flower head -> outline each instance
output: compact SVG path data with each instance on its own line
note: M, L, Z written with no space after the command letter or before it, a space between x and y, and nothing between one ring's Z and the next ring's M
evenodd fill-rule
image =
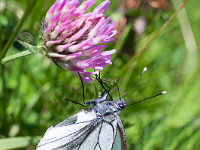
M48 11L43 22L43 26L42 37L46 50L47 55L59 66L67 70L71 71L74 75L78 76L78 72L79 72L84 82L88 82L92 81L91 75L99 72L88 72L86 68L91 68L95 70L102 70L106 64L111 64L110 59L111 54L115 53L116 50L112 50L100 52L106 47L105 43L112 41L114 39L112 37L116 34L117 30L113 30L116 23L109 23L111 17L105 18L104 13L111 1L105 0L94 9L93 12L85 13L90 6L95 3L95 0L89 0L83 1L79 6L80 0L57 0L51 7Z

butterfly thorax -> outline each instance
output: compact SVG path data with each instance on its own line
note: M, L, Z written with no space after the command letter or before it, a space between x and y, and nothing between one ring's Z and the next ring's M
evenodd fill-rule
M121 111L121 110L125 108L126 104L127 103L123 100L125 99L120 99L116 101L108 100L107 98L107 94L106 96L100 97L96 99L92 100L87 104L90 104L91 105L93 110L95 111L97 115L101 117L105 117L110 115L113 116L118 115Z

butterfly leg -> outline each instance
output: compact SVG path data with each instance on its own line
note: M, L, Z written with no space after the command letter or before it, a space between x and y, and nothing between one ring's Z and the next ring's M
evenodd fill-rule
M113 101L113 99L112 96L110 95L110 90L112 89L105 82L103 82L103 80L100 78L100 72L99 72L99 75L96 74L95 77L97 81L99 82L103 89L105 90L102 92L102 94L99 96L102 97L105 94L105 92L108 94L112 101ZM108 88L108 90L105 87L106 86ZM104 86L104 85L106 85Z
M78 73L78 74L80 78L82 86L83 94L83 103L86 104L85 99L85 91L83 81L81 76L79 72Z

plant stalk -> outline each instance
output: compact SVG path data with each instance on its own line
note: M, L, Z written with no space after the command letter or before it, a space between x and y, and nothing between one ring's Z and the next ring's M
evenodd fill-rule
M168 25L175 17L180 10L185 6L188 1L189 0L185 0L181 6L180 5L179 9L176 10L166 22L162 25L158 31L156 31L156 32L151 39L149 39L145 45L144 43L144 46L131 58L119 72L114 78L119 78L127 69L136 59L146 51L149 46L153 41L153 40L157 38L160 34Z

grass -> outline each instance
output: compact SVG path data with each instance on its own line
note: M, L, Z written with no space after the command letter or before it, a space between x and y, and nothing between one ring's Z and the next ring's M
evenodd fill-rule
M102 72L104 79L111 80L117 80L122 97L127 100L129 99L142 71L145 66L149 69L144 75L134 96L134 100L139 100L160 92L166 90L167 94L126 108L119 116L124 124L127 137L127 141L128 149L145 150L157 149L168 150L178 149L185 150L198 150L200 146L199 142L200 136L199 132L200 128L200 92L199 94L200 80L199 55L200 35L199 28L200 20L198 4L198 0L189 1L189 2L179 14L178 18L174 19L160 35L147 47L146 51L129 64L129 62L145 44L166 21L173 14L175 3L171 3L168 10L161 10L148 7L140 9L129 10L123 13L127 18L127 24L119 41L112 42L108 47L110 49L114 48L119 52L112 58L113 65L105 68ZM44 133L49 126L54 125L83 108L64 100L69 98L78 102L82 102L82 90L80 81L69 72L58 68L46 58L38 54L28 56L0 66L0 138L0 149L34 149L39 139ZM10 39L23 32L29 32L34 36L37 42L42 19L49 7L53 4L54 0L35 1L35 7L25 0L1 0L2 4L0 26L0 53L2 57L5 53L3 49L7 49L7 56L26 50L14 41L9 49L5 48L7 42L11 44ZM86 100L95 99L102 90L98 83L95 81L85 85L86 89ZM146 28L142 35L135 37L132 24L138 16L143 16L146 20ZM116 17L119 13L117 10L118 5L112 1L107 14ZM115 87L112 84L113 89L111 93L116 100L119 97ZM17 23L20 22L20 12L24 12L27 16L18 26ZM28 14L26 12L27 8L32 8ZM14 32L17 27L17 34ZM128 64L127 68L123 69Z

